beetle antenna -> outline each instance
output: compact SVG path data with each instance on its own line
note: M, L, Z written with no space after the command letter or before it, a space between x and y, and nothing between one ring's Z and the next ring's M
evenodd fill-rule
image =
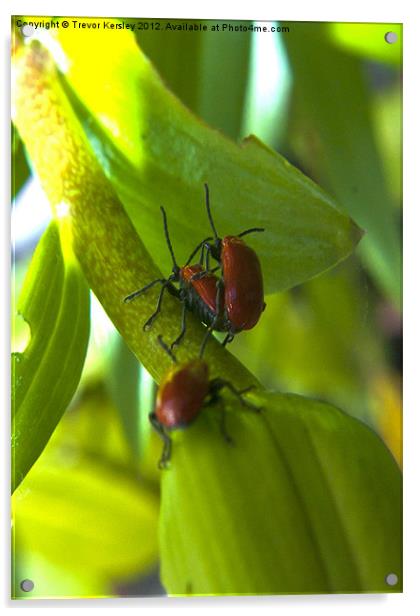
M218 236L211 213L210 209L210 205L209 188L207 183L204 184L205 188L205 192L206 208L210 224L213 231L214 237L216 241L218 240Z
M166 241L172 258L173 264L175 268L178 268L173 249L169 234L167 219L166 213L163 207L163 206L160 207L162 213L164 229Z
M255 227L246 230L238 234L237 237L242 237L250 233L259 232L263 232L266 230L263 228Z
M173 352L171 350L166 344L163 340L162 336L160 335L158 335L157 339L160 345L166 352L175 364L176 362L177 364L177 359Z

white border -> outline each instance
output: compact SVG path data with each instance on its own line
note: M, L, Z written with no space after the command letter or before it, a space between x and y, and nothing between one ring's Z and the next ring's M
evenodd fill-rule
M62 0L58 3L51 0L39 0L35 3L27 0L8 1L14 14L93 16L127 16L195 18L274 20L272 19L311 21L398 22L413 10L408 1L392 2L388 0L379 1L353 0L347 3L337 3L325 0L315 3L308 0L296 0L288 3L271 0L261 0L257 3L249 0L244 0L239 6L222 0L213 0L206 4L197 2L192 4L190 0L179 0L175 3L170 0L163 0L135 5L128 0L89 2L81 0Z
M381 615L407 612L420 604L417 593L420 551L418 525L420 517L418 487L418 456L420 432L420 407L414 403L419 397L414 388L419 378L419 285L413 282L418 279L419 257L415 248L418 244L420 198L416 180L419 175L417 150L419 141L418 118L420 106L418 87L418 45L420 22L417 18L416 3L409 0L380 1L352 0L344 4L328 0L312 1L295 0L286 4L275 0L246 1L237 6L224 0L212 0L207 6L186 0L159 0L145 4L135 4L127 0L88 2L84 0L40 0L36 2L3 0L0 7L3 58L1 65L3 78L1 91L2 119L4 127L2 143L3 152L2 160L8 161L10 156L9 121L9 60L10 14L18 14L100 16L126 16L233 19L273 19L311 21L404 22L404 195L405 199L404 218L404 318L405 338L404 358L405 366L404 395L404 483L405 487L404 504L405 533L404 554L404 593L392 595L355 595L252 597L201 599L136 599L9 602L9 576L2 576L2 602L6 609L27 609L64 608L81 611L93 608L117 610L121 608L151 610L170 608L176 611L192 609L230 611L236 607L247 614L263 607L273 613L286 608L293 609L293 614L322 614L336 612ZM0 329L0 340L8 342L9 316L8 302L9 292L9 219L8 215L10 166L1 164L1 185L3 189L3 202L1 226L2 240L1 296L6 309L1 310ZM3 342L4 368L1 372L0 390L3 394L6 412L1 415L8 417L9 399L8 345ZM9 479L7 466L2 463L5 498L1 498L3 530L8 533L8 501ZM3 418L2 437L5 448L3 460L8 458L9 421ZM9 571L10 544L3 542L5 572Z

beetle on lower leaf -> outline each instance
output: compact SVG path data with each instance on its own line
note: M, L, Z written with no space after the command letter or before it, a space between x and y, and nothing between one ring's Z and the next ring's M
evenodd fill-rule
M185 428L191 424L199 415L204 406L208 406L220 400L220 391L226 388L239 400L241 405L255 412L262 410L243 398L243 394L249 391L253 386L240 390L236 389L229 381L219 378L209 379L209 365L200 357L189 362L179 365L175 357L159 335L158 341L174 362L174 366L167 373L160 386L158 392L155 411L149 415L150 422L164 441L163 451L158 465L160 469L166 468L171 456L171 438L169 434L172 430ZM220 431L227 443L232 444L233 440L226 431L225 420L225 411L224 405L220 411Z

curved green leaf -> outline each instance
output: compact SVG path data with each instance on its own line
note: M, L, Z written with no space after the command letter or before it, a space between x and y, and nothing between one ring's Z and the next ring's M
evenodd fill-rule
M158 382L173 363L157 341L158 334L163 334L168 341L174 340L180 332L180 302L168 294L164 300L164 309L150 332L143 331L143 325L154 311L159 288L154 289L127 305L123 300L127 294L162 276L144 246L110 183L106 178L61 88L53 61L45 48L36 43L19 48L14 58L14 86L15 120L54 212L67 225L69 246L76 256L91 288L125 341ZM213 338L206 348L206 359L213 374L229 374L229 378L240 388L257 383L256 379ZM196 357L206 330L192 314L187 317L188 345L181 345L177 354L180 361Z
M222 439L219 428L219 407L207 409L193 426L175 435L170 469L162 474L161 538L162 579L169 594L252 594L350 592L385 592L401 590L401 584L389 587L384 580L391 571L401 577L401 486L399 469L380 439L368 427L331 406L294 395L257 394L251 398L265 407L260 415L233 405L227 415L226 426L235 443L231 447Z
M206 126L178 101L165 86L149 62L136 46L134 36L127 31L120 34L117 48L106 29L94 37L82 30L77 37L61 28L54 35L63 48L67 64L65 75L78 100L73 102L101 162L150 254L165 271L170 265L170 258L164 241L159 206L164 204L168 211L170 230L178 260L182 263L195 245L206 235L209 227L204 204L204 181L209 183L215 223L222 235L233 234L250 227L262 226L267 232L250 236L249 241L257 250L262 262L266 291L271 292L294 286L332 266L350 254L361 237L361 231L326 193L278 154L252 136L238 145ZM106 71L98 71L98 66L106 66Z
M79 381L86 353L89 334L89 290L76 262L72 260L65 261L61 248L59 231L56 223L51 223L41 239L31 262L17 306L19 312L30 326L31 332L30 342L23 353L13 353L12 358L13 383L12 390L13 429L12 440L12 484L13 490L17 487L43 450L73 395Z
M23 145L19 135L15 127L12 124L12 164L11 185L12 199L15 199L21 189L30 176L31 172L28 165L25 154Z

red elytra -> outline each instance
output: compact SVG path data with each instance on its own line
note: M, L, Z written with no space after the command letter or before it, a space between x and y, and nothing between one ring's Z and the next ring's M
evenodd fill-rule
M174 366L166 376L159 389L156 405L155 415L161 425L170 430L188 425L197 417L209 392L209 371L207 363L199 358L180 366Z
M194 278L194 276L204 271L202 266L195 264L196 265L180 267L180 277L187 285L191 285L201 299L216 316L217 307L216 303L217 291L217 284L218 280L217 277L212 274L207 274L201 278ZM223 307L223 297L222 299L222 309Z
M234 334L244 330L252 329L257 323L265 307L264 297L263 278L260 262L256 252L241 239L245 235L255 232L263 232L264 228L254 227L246 230L235 236L227 236L222 239L218 235L211 213L208 184L205 184L206 204L207 215L212 229L214 238L212 242L207 239L203 240L200 264L202 265L204 258L204 253L206 249L206 267L204 271L209 271L209 259L210 255L220 264L224 289L223 297L226 329L229 333L229 338L232 339Z
M265 307L262 272L259 260L254 250L247 245L243 240L236 236L226 236L221 243L221 259L222 272L225 290L224 295L224 300L227 316L231 324L231 333L252 329L257 323Z

